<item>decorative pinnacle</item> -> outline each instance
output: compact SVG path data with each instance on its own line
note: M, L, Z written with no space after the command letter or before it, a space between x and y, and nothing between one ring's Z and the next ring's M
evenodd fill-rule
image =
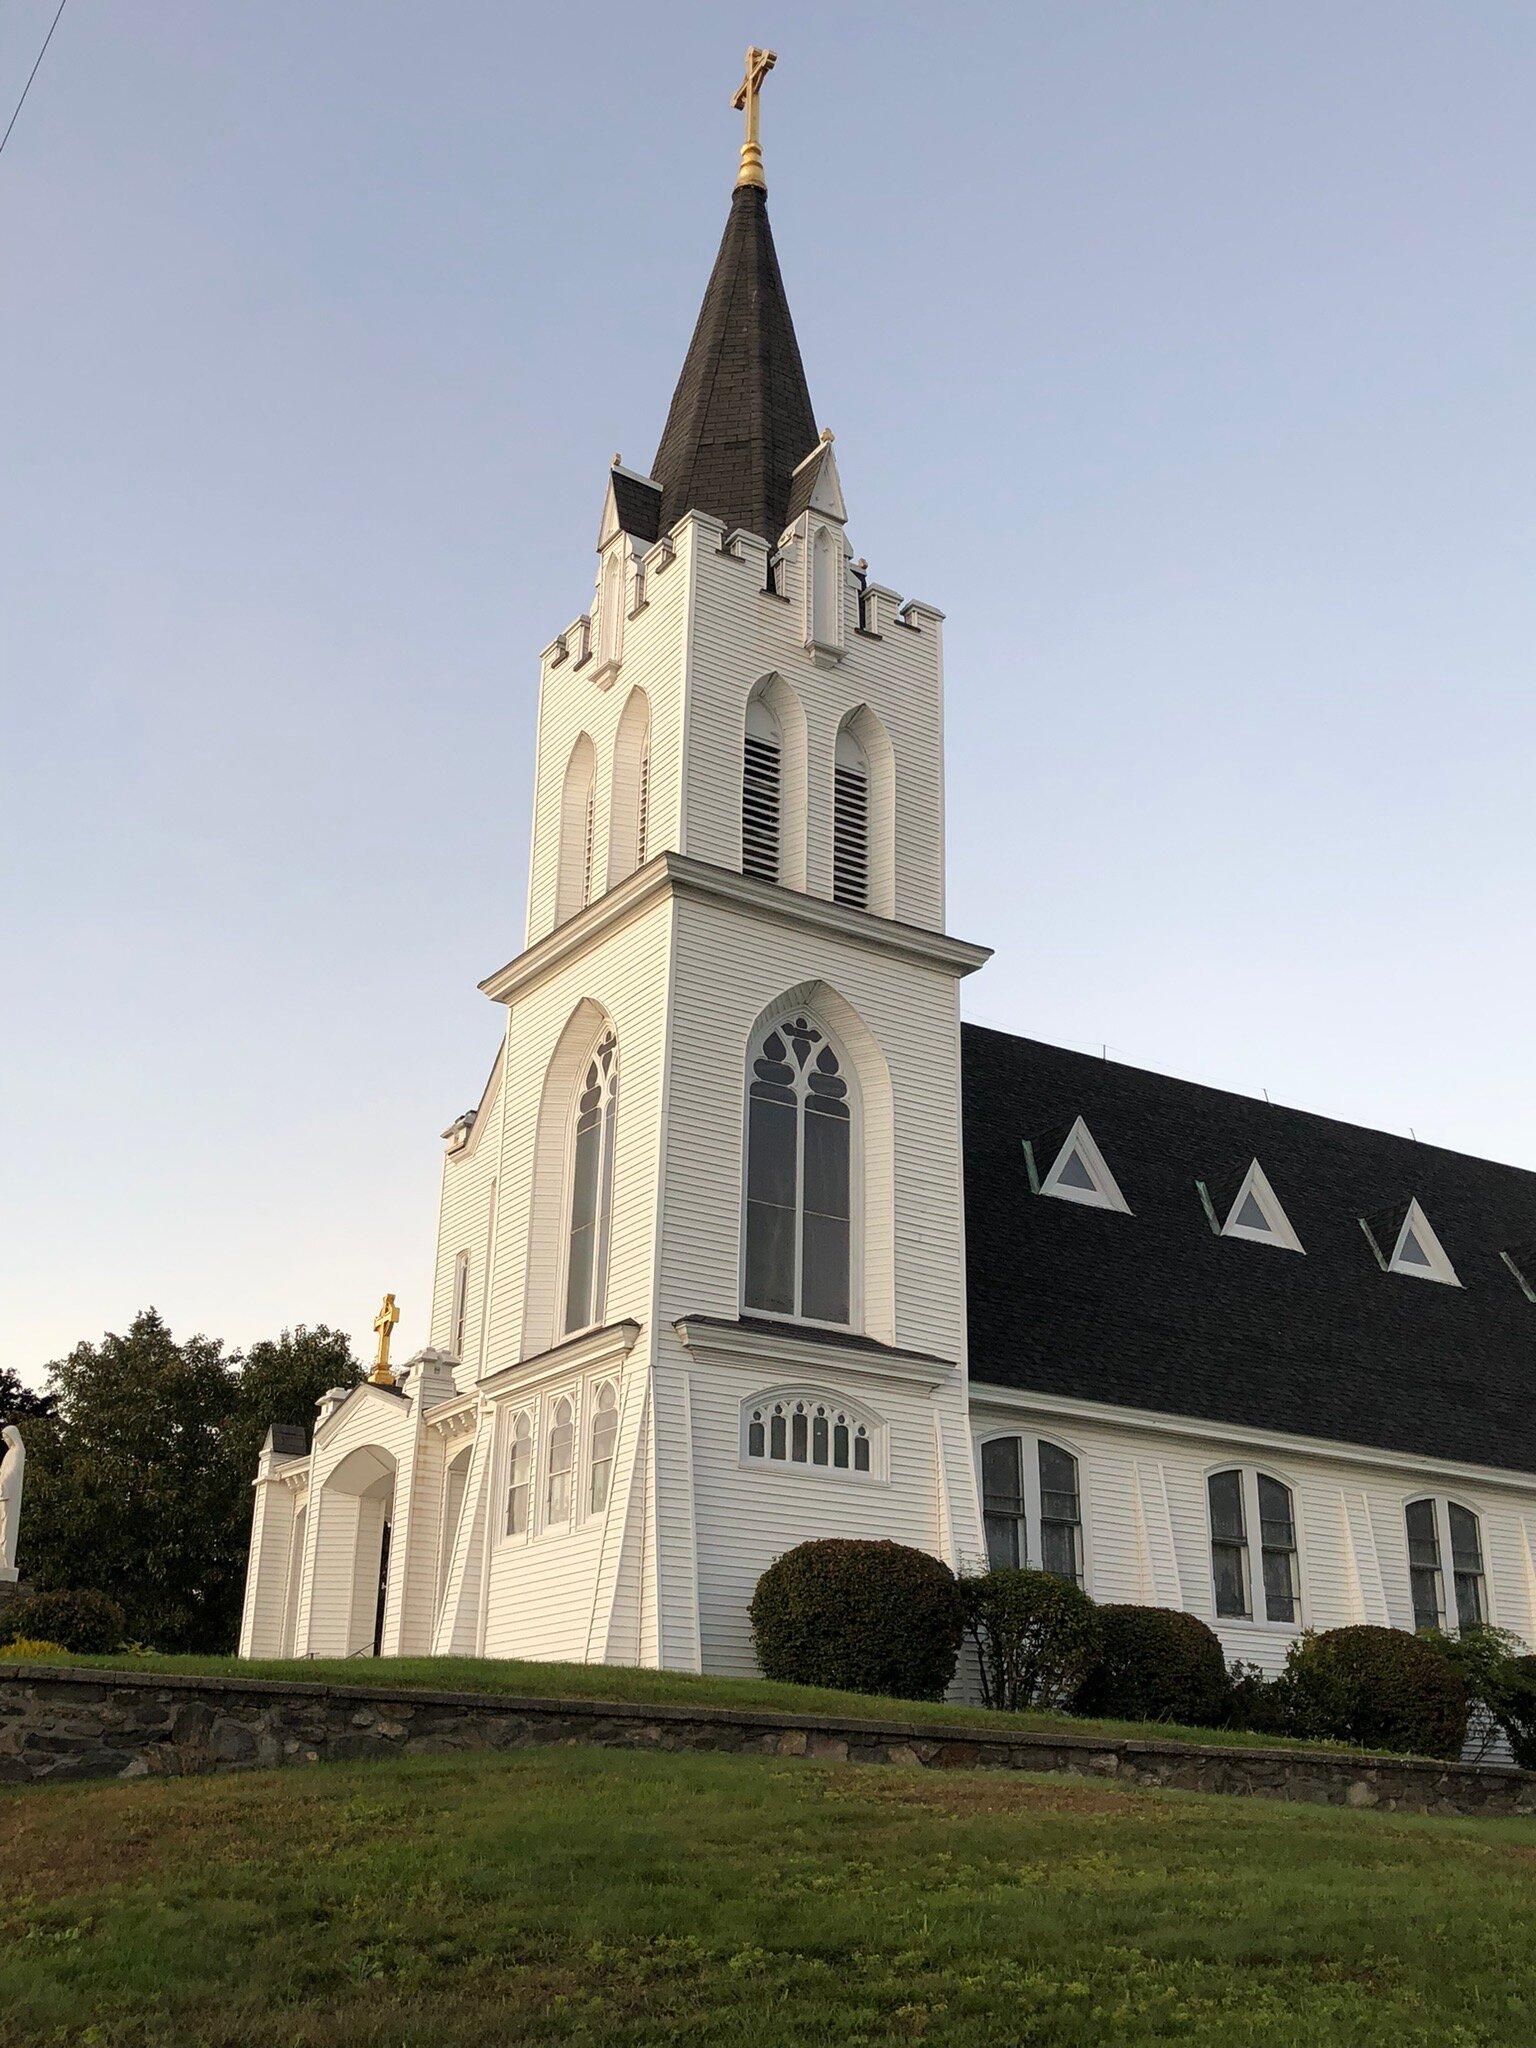
M751 46L746 53L744 76L731 104L745 113L745 134L736 184L766 190L762 153L759 141L759 96L762 83L776 63L776 52Z

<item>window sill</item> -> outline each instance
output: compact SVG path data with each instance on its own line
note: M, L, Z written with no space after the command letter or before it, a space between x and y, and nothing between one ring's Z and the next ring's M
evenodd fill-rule
M759 1459L739 1454L736 1468L742 1472L821 1480L843 1480L855 1483L861 1488L888 1489L892 1483L890 1476L859 1472L846 1468L814 1465L808 1462Z

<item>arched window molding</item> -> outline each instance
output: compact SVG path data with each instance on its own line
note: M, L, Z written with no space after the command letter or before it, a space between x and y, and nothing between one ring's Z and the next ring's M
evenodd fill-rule
M461 1521L472 1452L472 1444L466 1443L445 1460L443 1476L438 1567L434 1620L439 1615L449 1582L457 1536Z
M1000 1431L981 1438L978 1449L988 1561L992 1567L1027 1566L1044 1570L1080 1585L1084 1583L1085 1557L1080 1453L1060 1440L1030 1432Z
M860 1014L832 984L815 978L791 986L760 1012L742 1046L743 1115L741 1280L745 1286L745 1204L748 1120L746 1099L754 1050L767 1030L783 1018L803 1015L828 1035L855 1087L856 1140L854 1150L853 1310L856 1328L881 1342L897 1342L895 1307L895 1135L891 1076L881 1045Z
M1404 1511L1414 1629L1465 1630L1490 1620L1480 1514L1463 1503L1444 1496L1425 1496L1407 1502ZM1450 1558L1453 1604L1447 1604L1445 1559Z
M857 1326L861 1132L854 1063L822 1024L805 1010L781 1012L754 1035L748 1061L742 1299L747 1311L844 1327Z
M833 819L833 899L889 918L896 915L895 874L895 777L893 748L883 722L865 705L847 714L838 730L834 758Z
M555 1042L545 1073L533 1138L519 1356L525 1358L545 1352L563 1337L568 1278L567 1242L570 1223L572 1150L580 1097L595 1050L615 1025L602 1005L589 998L576 1005ZM618 1159L611 1146L605 1170L611 1176Z
M594 884L596 810L595 805L595 749L589 735L583 733L577 738L568 761L562 787L555 923L562 923L577 913L591 900Z
M588 1467L586 1483L586 1511L594 1516L606 1512L611 1494L619 1427L619 1403L617 1386L612 1380L599 1383L592 1394L588 1430Z
M804 708L794 690L776 674L764 678L753 690L745 710L742 750L741 872L803 891L806 886L807 730Z
M771 1388L742 1402L740 1414L740 1455L743 1465L827 1478L867 1481L888 1477L888 1442L885 1422L862 1402L852 1402L825 1388L797 1385Z
M599 572L595 608L595 629L598 664L593 680L602 683L616 671L622 659L627 575L627 567L624 541L619 539L610 544L604 555Z
M1252 1622L1278 1627L1295 1627L1301 1622L1301 1577L1294 1493L1289 1483L1269 1471L1245 1466L1227 1466L1208 1472L1206 1482L1214 1606L1217 1621ZM1257 1576L1252 1565L1255 1547L1260 1561Z
M620 717L615 738L610 809L608 887L612 887L643 864L648 855L650 797L651 723L650 702L644 690L638 687L630 692Z
M616 1037L609 1027L595 1045L586 1064L574 1106L567 1166L566 1222L562 1281L563 1332L567 1337L602 1321L612 1206L613 1153L618 1069Z

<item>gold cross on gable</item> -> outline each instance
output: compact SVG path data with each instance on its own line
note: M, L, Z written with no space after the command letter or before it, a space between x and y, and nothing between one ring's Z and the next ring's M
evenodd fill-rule
M733 108L745 111L745 133L737 185L766 189L759 135L759 96L762 83L776 63L776 52L752 46L747 50L744 77L732 101Z
M379 1338L378 1353L370 1377L371 1384L395 1386L395 1378L389 1366L390 1335L401 1318L393 1292L387 1292L384 1297L380 1310L372 1325Z

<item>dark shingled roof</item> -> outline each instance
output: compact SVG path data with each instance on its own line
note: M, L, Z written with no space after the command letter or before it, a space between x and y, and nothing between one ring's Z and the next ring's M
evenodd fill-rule
M661 531L693 509L723 520L728 531L741 528L774 543L785 526L791 474L819 438L761 189L744 185L734 191L728 220L651 472L662 487Z
M1536 1241L1536 1174L967 1024L962 1037L970 1373L975 1382L1536 1473L1536 1309L1498 1254ZM1031 1139L1043 1180L1077 1115L1084 1118L1133 1213L1127 1216L1031 1193L1021 1141ZM1214 1235L1194 1184L1203 1179L1223 1223L1251 1158L1258 1157L1306 1253ZM1411 1196L1416 1196L1463 1284L1459 1288L1381 1270L1357 1219L1367 1217L1387 1258Z

